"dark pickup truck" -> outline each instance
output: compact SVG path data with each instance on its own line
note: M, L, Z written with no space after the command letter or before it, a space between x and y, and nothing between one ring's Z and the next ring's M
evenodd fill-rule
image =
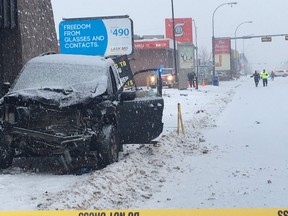
M123 144L142 144L149 143L160 135L163 129L162 117L164 105L163 98L159 96L152 97L144 94L139 94L139 88L126 89L122 82L114 61L109 58L90 56L54 54L52 55L43 55L32 59L26 64L10 89L0 100L0 111L1 115L0 130L0 169L8 168L16 157L56 157L67 171L77 167L85 167L89 166L102 167L117 161Z

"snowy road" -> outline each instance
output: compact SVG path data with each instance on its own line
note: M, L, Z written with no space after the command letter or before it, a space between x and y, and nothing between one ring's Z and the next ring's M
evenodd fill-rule
M0 210L79 209L121 209L198 208L231 207L287 207L288 177L287 139L288 105L286 93L288 89L288 78L278 78L273 82L269 82L268 87L255 87L251 78L246 77L236 81L226 82L221 82L219 87L211 86L199 87L199 91L166 89L164 93L165 106L164 115L164 121L165 129L156 146L150 145L135 145L125 146L123 155L120 161L103 169L80 176L62 176L50 174L25 172L17 167L5 171L0 174ZM181 104L185 130L185 135L176 133L177 119L177 103Z
M212 146L217 146L217 150L212 152L205 157L194 156L184 159L185 163L190 167L191 171L187 173L183 173L162 189L165 193L159 193L141 207L148 208L227 208L236 207L240 208L255 207L287 207L288 181L288 159L287 155L288 145L287 137L288 113L287 93L288 87L288 79L278 78L274 82L270 82L268 87L261 87L255 88L249 79L236 85L236 93L231 102L217 121L217 127L203 130L202 133L208 143Z

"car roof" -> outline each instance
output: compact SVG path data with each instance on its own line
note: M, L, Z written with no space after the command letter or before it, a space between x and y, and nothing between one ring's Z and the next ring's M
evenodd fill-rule
M82 65L89 65L93 66L93 65L102 67L101 66L105 67L113 62L111 59L109 59L99 56L80 55L66 54L53 54L49 55L42 55L34 58L29 61L29 63L42 63L61 64Z

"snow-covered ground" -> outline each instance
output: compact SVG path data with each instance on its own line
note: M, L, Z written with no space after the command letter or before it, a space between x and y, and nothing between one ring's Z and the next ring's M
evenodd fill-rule
M199 90L191 89L186 90L164 89L165 110L163 119L164 123L164 130L157 145L130 145L124 146L124 152L119 162L111 165L103 169L79 176L73 175L58 175L26 172L16 167L2 171L0 175L0 210L85 209L161 209L182 208L267 207L287 207L288 179L287 135L288 115L288 104L287 100L288 84L288 78L278 78L273 81L269 81L268 87L255 87L252 78L244 77L238 80L227 82L220 82L220 86L199 86ZM177 134L177 106L180 102L184 124L185 134Z

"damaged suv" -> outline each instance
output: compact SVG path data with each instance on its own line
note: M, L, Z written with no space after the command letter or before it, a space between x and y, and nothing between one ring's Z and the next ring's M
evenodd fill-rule
M125 91L115 64L112 59L94 56L54 54L40 56L32 59L26 64L7 94L0 100L1 112L0 139L0 168L4 169L11 166L14 157L57 157L66 170L70 170L76 167L103 167L118 160L118 154L122 149L122 144L138 144L149 143L154 139L159 136L163 129L162 117L164 105L163 98L158 96L154 97L137 97L137 87Z

